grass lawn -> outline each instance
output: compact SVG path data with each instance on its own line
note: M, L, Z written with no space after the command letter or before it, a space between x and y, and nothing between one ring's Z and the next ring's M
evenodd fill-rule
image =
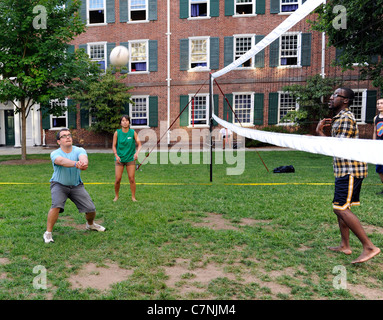
M383 271L381 267L383 254L361 265L350 264L361 253L361 246L355 235L351 236L353 252L350 256L330 251L326 247L340 244L340 233L331 206L334 179L331 158L297 151L269 151L259 152L270 172L263 165L257 152L245 152L245 171L240 175L226 175L227 164L215 165L213 169L213 183L209 181L209 164L156 164L144 164L136 174L138 203L131 202L127 173L124 173L119 200L114 203L114 162L111 154L89 154L90 164L88 170L82 173L82 179L97 208L96 222L108 228L104 233L86 231L84 215L79 213L71 201L67 202L65 212L61 214L53 232L55 243L45 244L42 237L50 204L49 180L53 171L50 161L27 165L9 165L1 163L20 156L0 156L0 294L0 300L46 300L50 299L71 300L117 299L122 300L181 300L204 299L247 300L284 300L321 299L340 300L363 299L382 299ZM383 189L374 166L369 164L369 177L364 180L361 196L361 206L353 209L375 244L383 248L383 224L381 214L381 196L375 194ZM273 174L273 168L284 165L294 165L295 173ZM49 155L30 155L29 159L49 159Z

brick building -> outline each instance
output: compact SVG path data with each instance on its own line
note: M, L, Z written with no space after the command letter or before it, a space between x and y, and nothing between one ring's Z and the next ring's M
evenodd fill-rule
M73 49L84 48L92 59L98 61L102 69L110 65L108 58L111 51L116 45L124 45L129 49L130 55L126 85L134 87L131 92L135 105L126 106L126 111L131 117L131 127L138 131L151 128L159 138L176 118L172 131L178 128L186 129L190 136L194 129L208 129L209 99L208 73L219 70L247 51L283 21L287 15L296 10L306 0L224 0L84 0L80 13L87 25L87 31L72 42ZM224 92L230 104L238 115L243 125L252 128L260 128L271 125L278 125L287 111L298 107L288 94L281 91L284 85L295 83L304 84L307 77L317 74L327 77L341 76L347 85L357 93L354 110L358 119L361 137L371 138L372 134L371 122L376 110L377 91L367 82L358 81L358 72L342 72L331 64L337 54L335 48L329 48L322 33L311 31L307 22L301 21L287 33L237 69L217 79L219 86L214 88L214 112L225 120L237 122L220 91ZM89 147L105 146L106 137L88 131L93 119L77 105L77 112L66 113L59 117L42 117L42 142L49 146L55 145L55 133L61 126L73 128L75 142ZM168 144L178 140L178 136L169 133L164 139ZM107 141L110 148L111 137L107 137ZM187 103L198 92L192 102ZM185 107L185 111L176 119ZM74 103L68 99L67 104Z

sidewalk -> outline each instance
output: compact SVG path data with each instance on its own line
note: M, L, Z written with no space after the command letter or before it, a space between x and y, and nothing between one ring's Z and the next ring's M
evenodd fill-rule
M39 146L34 147L27 147L27 154L49 154L58 148L50 148ZM6 146L0 146L0 155L21 155L21 148L10 147ZM275 146L269 146L271 147L251 148L246 148L245 151L288 151L293 149L279 147ZM107 149L103 148L85 148L88 153L112 153L112 149L110 148ZM211 148L202 149L202 147L197 146L189 147L189 151L209 151ZM182 146L176 146L172 145L168 147L170 152L178 152ZM168 151L163 149L159 146L156 148L154 148L153 152L159 152ZM222 150L221 148L217 148L214 150ZM184 149L187 149L186 145ZM150 151L152 148L150 146ZM144 151L143 149L140 151Z

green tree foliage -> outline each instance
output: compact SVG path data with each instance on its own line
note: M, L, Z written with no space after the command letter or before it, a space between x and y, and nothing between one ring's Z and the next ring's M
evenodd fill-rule
M14 104L16 112L20 112L22 125L22 159L26 160L26 119L32 107L36 104L47 106L47 112L57 115L64 111L59 103L48 103L52 100L62 101L76 92L87 89L89 83L97 79L100 71L97 65L91 62L84 50L69 50L69 43L77 36L85 31L85 26L78 13L81 1L77 0L70 1L62 0L1 0L0 5L0 73L3 78L0 82L0 102L10 101Z
M383 50L383 0L329 0L323 5L317 8L316 12L319 17L314 21L309 21L314 30L325 32L328 39L328 44L337 48L338 54L336 64L342 66L344 70L353 69L357 66L360 70L361 79L372 79L375 87L383 88L383 63L381 57Z
M329 110L327 103L327 99L334 91L334 89L342 84L341 80L337 78L324 78L319 74L308 78L305 85L300 85L296 84L285 86L283 87L283 91L289 92L292 97L294 97L299 105L299 109L295 111L291 111L281 120L293 122L301 126L307 126L312 122L316 122L324 117L328 116Z
M128 103L133 103L129 91L133 87L128 87L121 81L127 77L119 73L118 76L113 73L116 69L108 68L105 74L101 75L98 81L92 82L87 90L78 94L73 95L73 98L81 103L81 108L89 111L89 114L97 120L92 124L91 129L96 132L107 133L114 133L120 126L120 118L123 113L124 115L125 107Z

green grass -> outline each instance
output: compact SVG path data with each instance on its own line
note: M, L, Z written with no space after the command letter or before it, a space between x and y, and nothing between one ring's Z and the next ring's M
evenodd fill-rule
M110 154L89 154L90 164L88 170L82 173L82 179L97 208L96 221L108 228L105 233L88 232L78 227L85 224L84 218L69 200L54 229L55 244L44 245L42 238L50 205L49 180L52 174L51 162L29 165L12 165L0 164L0 299L54 299L77 300L100 299L262 299L280 299L284 300L317 299L344 300L366 298L353 290L334 289L332 268L341 265L347 269L347 285L362 285L373 290L382 287L383 275L380 256L356 267L350 263L362 251L359 241L352 235L353 254L348 256L331 252L326 247L339 243L340 238L335 216L331 208L334 181L331 158L297 151L268 151L259 153L270 171L265 168L256 152L246 152L245 171L240 175L226 175L226 168L234 165L214 165L213 170L213 183L209 182L210 168L208 164L151 164L144 164L136 174L138 203L131 202L127 174L124 173L119 201L114 204L114 163ZM112 285L108 290L89 289L74 289L69 280L71 276L76 275L88 262L103 266L111 263L134 272L128 279ZM382 222L380 215L380 198L375 194L382 189L373 165L369 165L369 175L362 188L361 206L353 209L365 226L374 226L379 230L368 234L377 246L382 246L383 234L379 232ZM211 213L220 214L225 221L237 228L219 230L199 224ZM44 266L47 271L47 289L35 289L33 268L38 265ZM174 285L169 284L171 268L179 265L182 260L186 265L185 270ZM198 276L212 266L224 272L204 283ZM296 173L274 174L271 169L282 165L294 165ZM239 225L244 218L254 219L255 223L248 225ZM16 159L20 156L0 156L0 161ZM32 155L28 158L49 159L49 155ZM194 290L184 291L186 284L191 284Z

